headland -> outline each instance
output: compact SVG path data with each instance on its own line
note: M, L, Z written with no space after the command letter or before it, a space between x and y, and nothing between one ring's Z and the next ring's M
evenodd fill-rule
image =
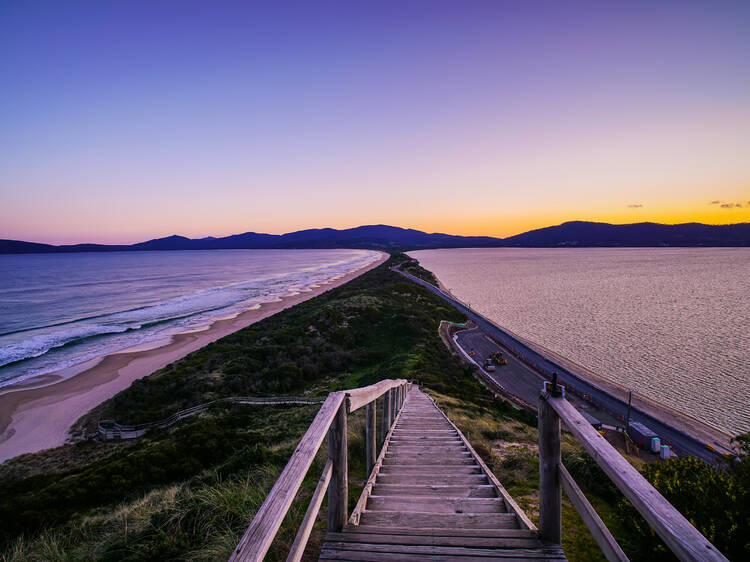
M76 372L69 369L27 380L3 388L0 394L0 462L19 455L62 445L69 436L68 431L78 418L104 401L130 386L133 382L219 339L283 310L335 288L376 267L386 260L388 255L382 252L379 259L364 267L347 273L309 291L287 296L278 301L263 303L259 307L245 311L234 317L216 321L204 330L173 335L165 344L155 348L126 350L108 355L79 366Z

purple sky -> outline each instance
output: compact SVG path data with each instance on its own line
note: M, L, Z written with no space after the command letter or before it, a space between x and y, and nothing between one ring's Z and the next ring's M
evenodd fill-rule
M0 237L53 242L129 242L175 233L192 236L221 235L252 230L278 233L309 227L386 223L452 233L505 235L566 220L742 222L750 217L750 2L529 2L472 2L336 2L269 3L263 8L248 2L3 2L0 12Z

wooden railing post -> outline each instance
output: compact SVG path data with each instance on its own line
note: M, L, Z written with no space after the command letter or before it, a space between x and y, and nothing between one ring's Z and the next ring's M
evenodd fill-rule
M539 535L541 539L557 544L561 544L561 487L559 475L559 468L561 460L560 449L561 432L560 427L560 419L548 402L545 395L541 395L539 400L538 407L539 429L540 489L539 506Z
M328 489L328 532L340 532L347 520L348 493L348 469L347 446L347 406L345 401L339 409L330 427L328 434L328 450L329 458L332 462L332 472L331 479Z
M371 473L376 461L377 452L376 437L376 401L374 400L366 405L366 411L365 441L366 447L366 464L368 477Z
M390 396L389 400L391 405L390 410L390 415L389 428L392 426L395 419L397 413L398 407L396 396L396 389L393 388L388 391Z
M386 435L390 429L390 392L385 392L383 395L383 403L381 441L381 446L385 439Z

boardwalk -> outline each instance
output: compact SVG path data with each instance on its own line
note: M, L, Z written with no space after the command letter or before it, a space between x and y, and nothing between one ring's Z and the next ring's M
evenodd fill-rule
M536 529L478 457L463 436L423 392L414 388L409 394L382 456L380 466L371 477L372 486L363 510L356 512L340 533L328 533L319 559L363 561L384 560L495 560L528 559L565 560L561 546L540 542Z

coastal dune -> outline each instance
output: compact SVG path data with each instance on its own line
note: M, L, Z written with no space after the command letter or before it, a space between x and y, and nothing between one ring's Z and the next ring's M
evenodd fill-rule
M6 387L0 395L0 462L16 456L62 445L67 440L70 427L85 413L129 386L137 379L144 377L189 354L223 337L347 282L384 262L389 255L381 253L380 258L366 266L348 273L310 291L284 297L280 301L264 303L258 308L245 311L233 318L215 321L207 330L177 334L172 337L167 344L153 349L125 351L111 354L87 364L81 372L67 377L65 372L51 374Z

